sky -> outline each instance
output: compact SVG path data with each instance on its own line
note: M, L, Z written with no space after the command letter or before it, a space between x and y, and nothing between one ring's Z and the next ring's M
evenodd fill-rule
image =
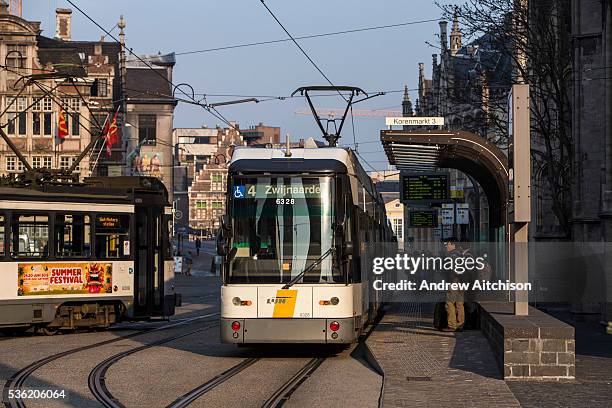
M282 39L288 37L259 0L222 1L218 0L72 0L75 4L115 36L119 33L114 27L122 14L126 22L126 45L138 54L178 53L253 42ZM307 53L334 84L358 86L368 92L395 91L356 105L354 109L383 109L400 110L404 86L408 85L414 105L417 95L419 61L426 63L426 75L430 77L432 54L439 51L426 43L438 45L438 23L433 22L298 41ZM287 96L300 86L329 84L292 42L274 44L178 56L174 72L174 83L189 83L198 94ZM432 1L402 0L312 0L304 1L266 0L267 5L294 37L300 36L440 18L441 12ZM295 110L309 108L302 97L282 101L276 100L218 108L223 116L245 128L262 122L267 125L281 127L282 134L289 132L293 141L310 137L321 139L321 134L311 115L295 115ZM23 0L23 18L40 22L44 35L52 37L55 32L55 11L57 7L72 8L72 38L76 40L98 40L104 33L65 0ZM366 170L389 168L379 140L380 130L385 128L384 117L354 117L355 139L359 144L359 152L367 163L362 163ZM179 103L175 111L174 127L193 127L223 125L221 121L197 106ZM324 108L345 108L345 102L337 95L315 98L315 105ZM353 132L348 117L339 144L353 146ZM207 96L208 103L240 98L229 96Z

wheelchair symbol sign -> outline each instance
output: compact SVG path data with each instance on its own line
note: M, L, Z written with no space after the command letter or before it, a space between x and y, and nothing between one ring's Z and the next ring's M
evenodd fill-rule
M239 199L245 198L246 190L246 186L242 185L243 186L234 186L234 195L233 193L234 198Z

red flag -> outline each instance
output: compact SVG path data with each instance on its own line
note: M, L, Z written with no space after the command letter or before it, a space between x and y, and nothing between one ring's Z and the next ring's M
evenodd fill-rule
M107 155L109 157L111 157L111 152L112 146L118 142L119 140L118 128L117 124L118 110L114 114L112 121L106 125L105 132Z
M60 139L64 139L69 134L68 131L66 117L66 112L62 109L61 108L59 112L58 123L58 138Z

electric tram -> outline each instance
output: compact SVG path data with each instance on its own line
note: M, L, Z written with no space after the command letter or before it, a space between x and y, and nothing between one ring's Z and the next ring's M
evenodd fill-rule
M383 199L351 150L335 147L283 149L238 147L229 163L227 215L223 216L217 244L219 254L223 256L221 299L221 340L228 343L350 343L355 341L377 314L384 300L381 294L372 289L371 249L378 248L377 256L394 256L397 245L385 212Z
M58 330L85 327L107 328L114 323L127 319L145 319L171 316L181 297L174 292L170 236L172 216L165 187L158 179L146 177L119 177L62 180L39 171L29 171L16 177L0 178L0 330L13 331L34 327L50 335Z

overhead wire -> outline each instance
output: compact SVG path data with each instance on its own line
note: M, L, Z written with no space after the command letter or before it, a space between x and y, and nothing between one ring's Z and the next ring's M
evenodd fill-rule
M378 30L412 25L439 21L439 19L428 19L426 20L422 20L376 26L338 31L294 37L297 40L309 39L341 35L361 32ZM281 39L255 42L231 45L199 50L187 51L175 53L176 56L190 55L194 54L228 50L233 49L273 44L292 41L291 37L290 38Z
M126 50L133 56L145 65L145 66L158 75L166 82L170 85L173 91L177 89L196 104L200 105L209 113L236 130L234 126L221 114L216 109L212 110L204 105L200 104L191 96L179 87L175 86L167 77L162 74L129 48L120 42L120 41L88 14L84 11L71 0L65 0L70 4L101 30L116 42L125 50Z

